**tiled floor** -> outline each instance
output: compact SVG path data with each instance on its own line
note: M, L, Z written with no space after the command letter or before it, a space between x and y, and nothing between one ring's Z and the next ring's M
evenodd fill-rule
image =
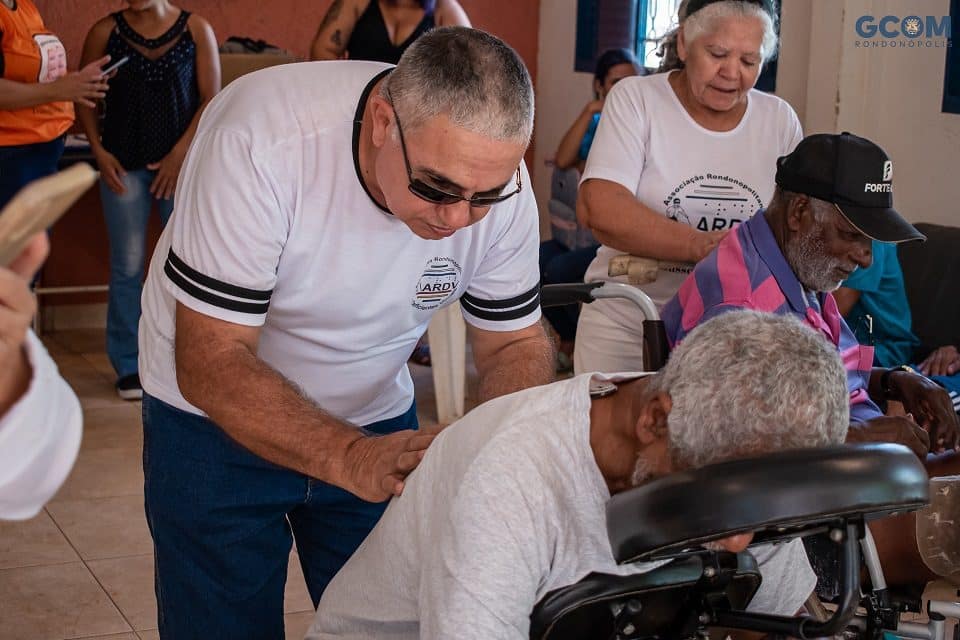
M84 410L84 436L79 457L67 482L39 516L27 522L0 522L0 640L61 640L79 638L110 640L154 640L158 638L153 580L152 545L143 512L142 436L139 404L119 400L113 390L113 373L103 349L103 331L79 330L47 335L44 340L66 379L75 388ZM292 553L284 607L287 638L302 638L312 618L312 607L296 557ZM430 369L412 365L421 425L426 426L436 422ZM474 406L473 398L468 395L468 406Z

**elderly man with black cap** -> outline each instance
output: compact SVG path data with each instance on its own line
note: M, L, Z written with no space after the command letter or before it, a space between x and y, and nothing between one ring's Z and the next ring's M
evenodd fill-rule
M931 477L960 474L960 458L957 454L958 422L947 393L932 381L911 371L873 367L873 347L860 345L840 315L832 293L856 269L870 266L872 241L895 243L926 239L893 208L892 163L884 150L869 140L845 132L841 134L819 134L806 137L792 153L777 160L776 189L770 203L730 234L699 264L664 309L663 316L671 344L677 344L696 326L727 311L744 308L797 316L835 345L846 367L851 409L848 441L890 441L905 444L925 459ZM931 577L921 569L914 535L902 535L914 525L912 517L886 528L872 527L891 583ZM891 400L902 402L907 416L885 416L879 407Z

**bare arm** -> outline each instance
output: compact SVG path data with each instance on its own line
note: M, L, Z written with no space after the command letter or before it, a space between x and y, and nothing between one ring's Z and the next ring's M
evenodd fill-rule
M377 0L334 0L321 21L311 46L310 55L310 60L333 60L341 58L358 19L369 3Z
M880 367L874 367L871 372L868 391L871 398L882 398L902 402L905 411L913 416L913 420L929 433L930 452L938 453L946 449L956 449L960 436L960 422L947 392L944 388L925 377L909 371L893 370L887 374L888 370ZM882 382L885 373L889 390L884 390Z
M467 324L468 334L479 376L479 396L481 402L526 388L553 382L555 369L555 351L541 324L537 322L530 326L516 331L500 332L483 330Z
M435 12L436 20L438 26L459 26L472 27L471 23L465 11L457 0L438 0Z
M67 99L59 93L56 83L26 83L5 79L0 79L0 110L15 110Z
M604 103L600 100L595 100L588 103L563 137L556 152L555 163L558 168L565 169L576 166L580 163L579 152L583 139L595 114L600 112Z
M859 290L846 287L841 287L833 292L839 311L842 316L847 316L859 299L861 294Z
M694 263L706 256L720 242L726 231L702 232L663 216L643 204L623 186L611 181L591 178L582 184L578 193L577 210L578 220L589 227L600 242L615 249L632 255L670 261Z
M407 430L385 436L369 437L357 426L332 416L303 395L293 384L256 356L260 329L218 320L193 311L178 302L176 312L176 333L175 348L177 383L186 400L202 410L232 438L251 451L267 460L345 489L366 500L381 501L401 492L404 478L419 462L432 436Z
M125 171L117 159L102 146L97 115L95 105L77 104L76 109L77 117L87 137L102 178L107 186L116 193L123 193L125 189L122 181ZM97 22L88 33L83 46L80 65L84 67L105 54L107 43L115 22L113 18L108 16Z
M211 25L204 19L196 15L191 15L188 26L197 47L196 54L196 67L199 96L201 102L187 129L178 141L177 146L181 147L185 153L193 139L197 129L199 121L205 108L221 89L221 71L219 55L216 37Z
M94 100L104 97L107 87L107 83L100 73L100 68L109 61L108 57L83 68L79 71L69 73L50 83L26 83L0 78L0 110L13 110L62 101L73 101L85 105L94 106Z
M175 145L161 161L148 165L148 169L156 169L158 173L151 185L150 192L157 198L169 198L173 196L179 172L187 152L196 132L203 111L221 88L221 70L215 34L210 24L200 16L192 14L187 25L196 44L196 70L200 103L187 128Z
M80 66L83 67L98 58L104 56L109 35L112 28L113 18L107 17L97 22L90 30L85 39L81 56ZM77 105L77 116L88 139L91 149L95 153L102 149L96 115L95 106Z

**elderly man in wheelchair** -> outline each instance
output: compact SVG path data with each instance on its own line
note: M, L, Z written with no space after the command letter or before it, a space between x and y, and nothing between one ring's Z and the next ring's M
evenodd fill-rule
M715 626L808 638L834 634L846 627L859 600L859 546L865 517L921 507L927 499L927 475L907 449L893 445L841 447L850 420L844 369L835 350L795 319L737 311L702 324L678 347L663 370L656 374L586 375L507 396L482 405L439 435L398 499L324 593L308 638L696 638ZM841 550L844 597L832 619L823 622L800 613L816 582L797 536L826 531Z

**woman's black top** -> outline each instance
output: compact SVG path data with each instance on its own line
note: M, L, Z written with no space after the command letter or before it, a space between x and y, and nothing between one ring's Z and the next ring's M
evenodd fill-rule
M187 26L190 12L182 11L175 24L158 38L147 39L131 27L119 11L111 15L117 23L108 40L106 51L114 62L129 55L130 61L119 68L116 75L109 81L102 130L102 142L106 150L113 154L125 169L135 170L162 159L173 147L189 126L200 104L196 70L196 45ZM159 56L151 60L136 47L151 51L167 48Z
M360 16L356 24L346 47L350 59L377 61L396 64L405 50L420 36L435 26L435 20L432 10L427 12L408 38L398 45L394 45L391 41L378 0L370 0L367 8Z

